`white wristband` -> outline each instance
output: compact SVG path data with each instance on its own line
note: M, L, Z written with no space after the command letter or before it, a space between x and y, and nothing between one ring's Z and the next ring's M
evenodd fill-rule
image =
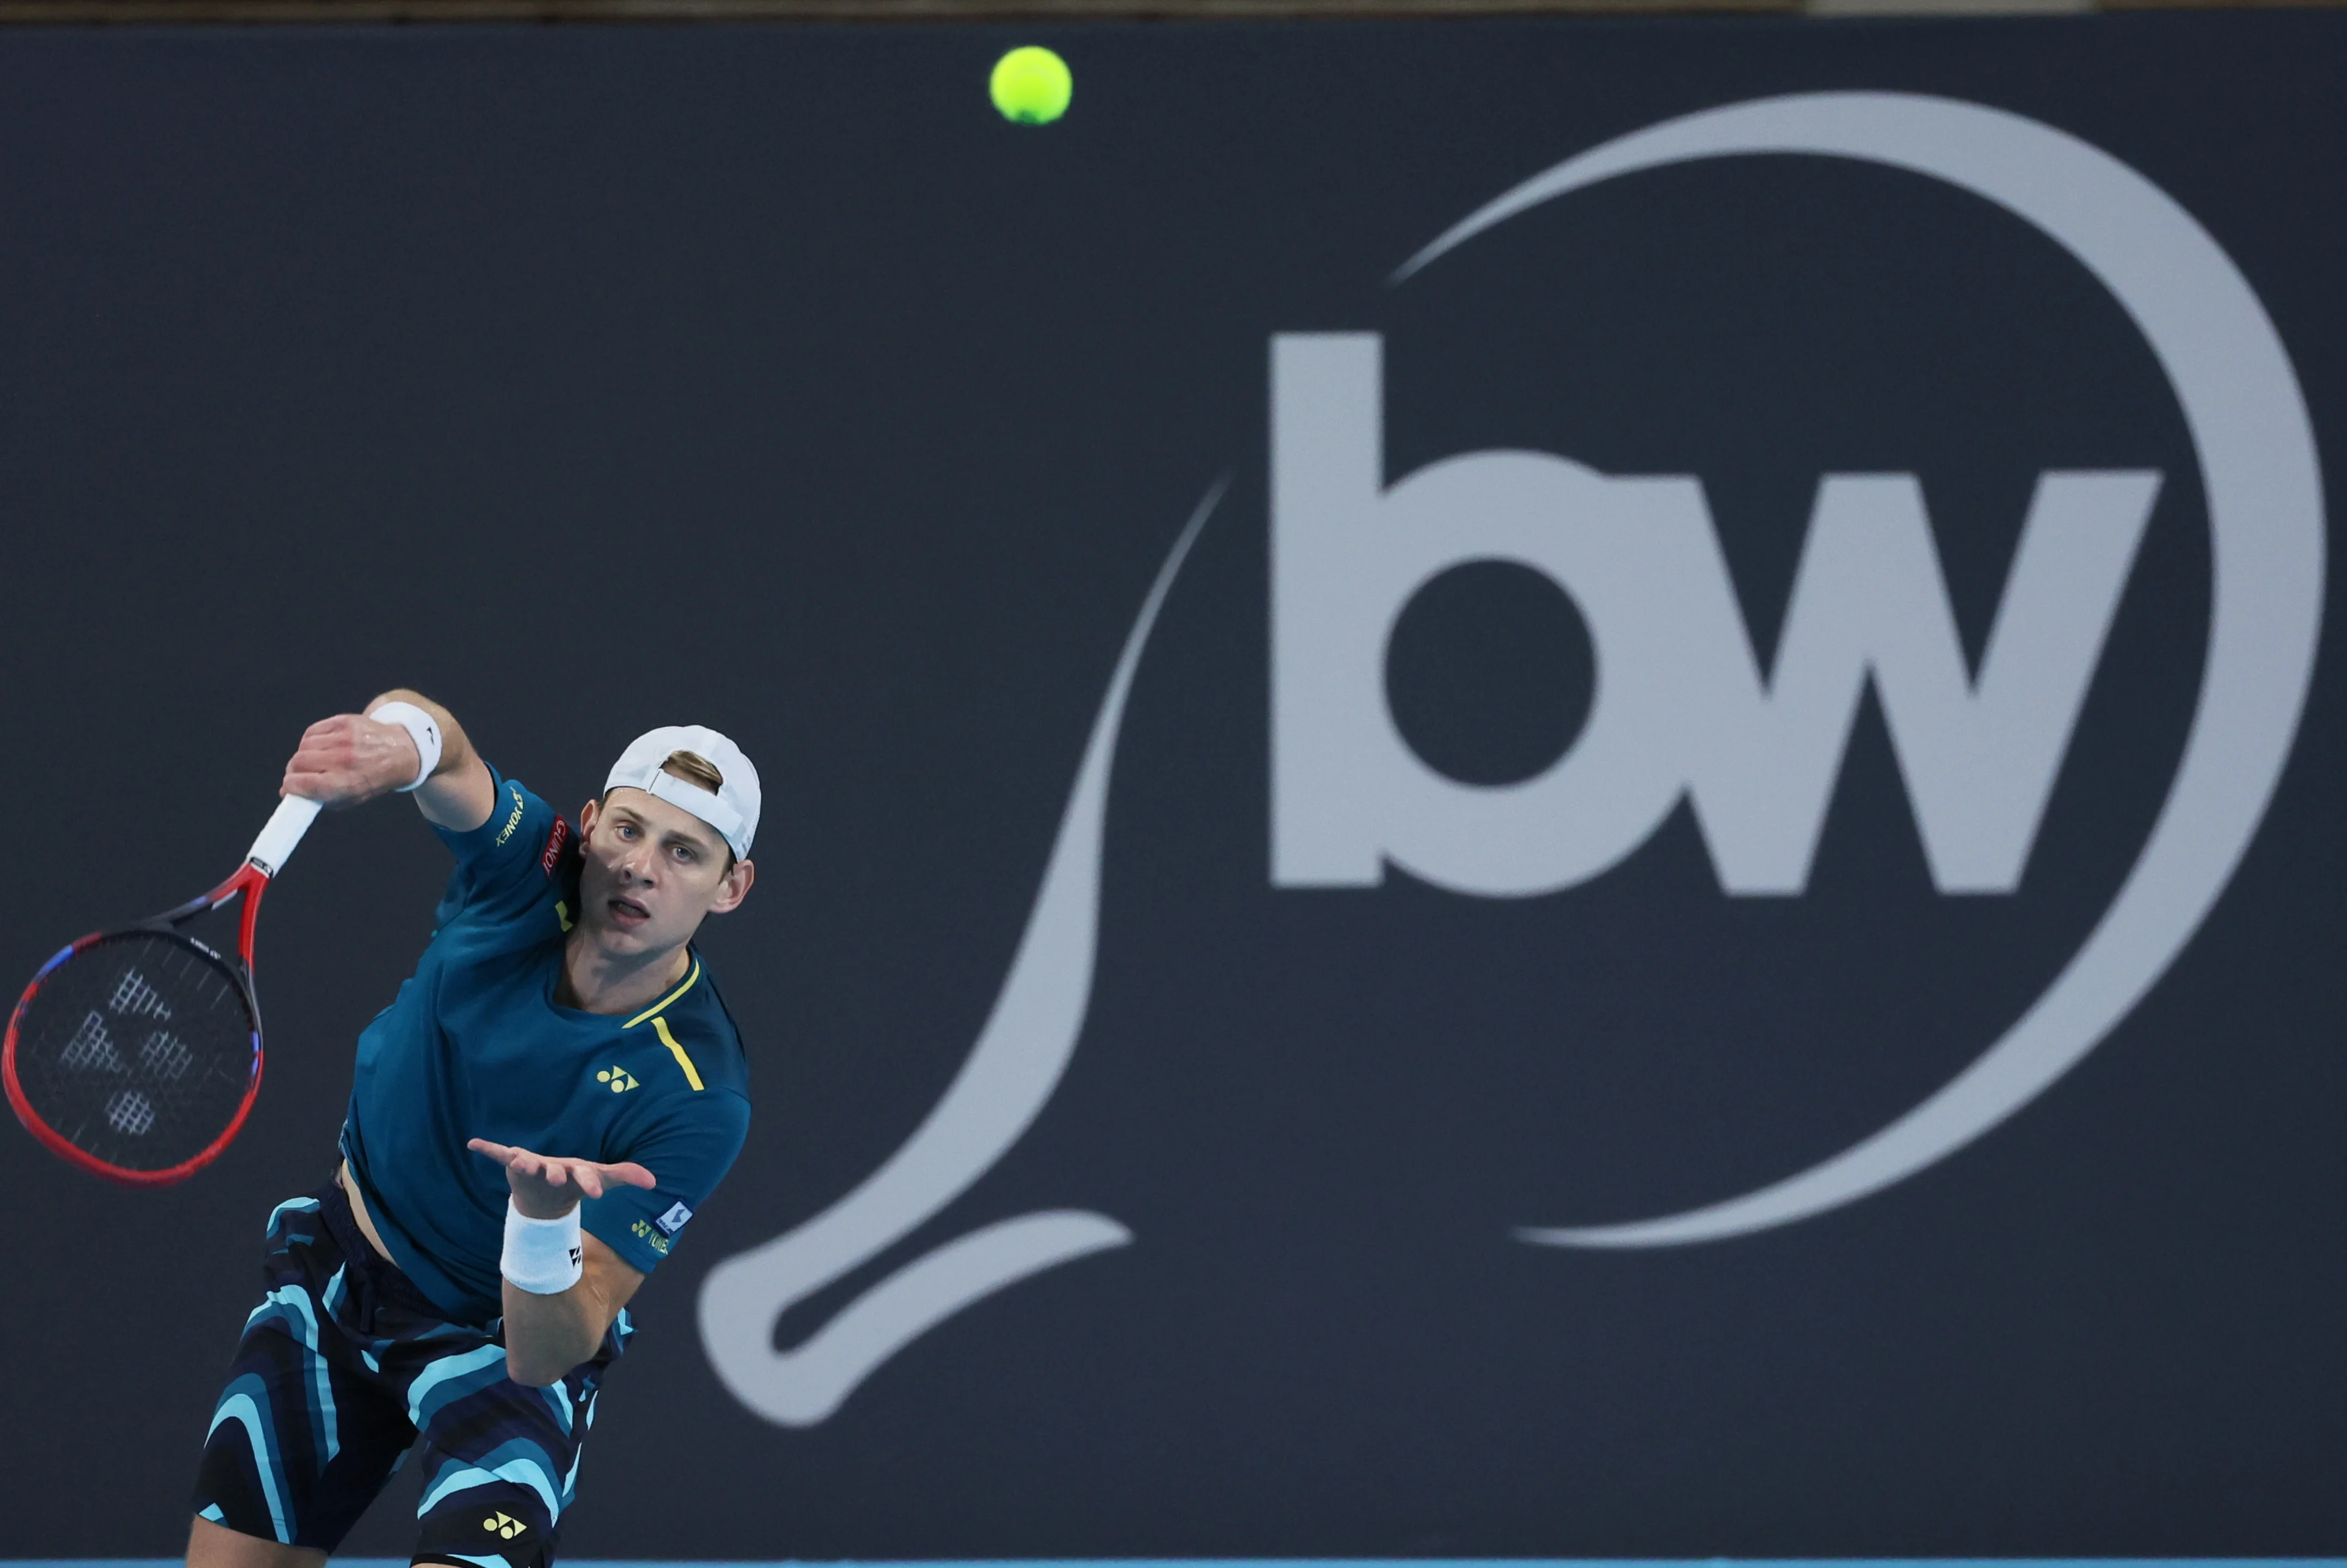
M396 724L407 731L417 748L420 766L414 781L399 787L401 793L412 792L429 779L441 762L444 747L440 728L429 713L414 704L398 700L382 704L366 716L374 722Z
M579 1208L576 1204L560 1219L542 1220L522 1215L508 1200L500 1266L502 1276L520 1289L537 1295L558 1295L576 1285L583 1276L583 1246Z

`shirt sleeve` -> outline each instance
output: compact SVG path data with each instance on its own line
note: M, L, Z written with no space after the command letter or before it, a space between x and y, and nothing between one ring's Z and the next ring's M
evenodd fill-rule
M693 1093L682 1111L649 1126L624 1149L606 1155L608 1161L633 1160L652 1173L658 1184L649 1189L621 1186L581 1205L581 1226L636 1269L648 1274L668 1256L686 1225L727 1173L746 1140L750 1108L745 1097L723 1089Z
M559 865L570 834L569 825L545 802L521 784L500 776L491 770L497 792L491 815L478 828L459 833L434 824L435 830L457 859L435 918L436 928L444 927L467 911L483 910L504 916L515 915L542 898Z

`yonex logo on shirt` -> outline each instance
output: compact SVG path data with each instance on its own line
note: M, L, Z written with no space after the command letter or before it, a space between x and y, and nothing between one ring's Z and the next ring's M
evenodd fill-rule
M616 1067L600 1071L596 1074L597 1081L607 1083L613 1093L620 1093L639 1087L638 1081L621 1068Z
M502 846L520 824L526 813L526 800L520 789L509 784L507 787L512 804L511 809L500 831L493 842L495 845Z
M528 1527L524 1522L518 1521L500 1511L483 1522L484 1530L499 1535L501 1539L511 1540L524 1532Z

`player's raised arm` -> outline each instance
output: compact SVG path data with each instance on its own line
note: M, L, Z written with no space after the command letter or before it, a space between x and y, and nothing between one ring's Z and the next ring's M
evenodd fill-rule
M364 714L345 713L310 725L287 767L281 791L341 809L393 793L411 791L422 814L436 825L463 833L486 823L495 803L495 780L452 713L414 691L396 688L369 702Z

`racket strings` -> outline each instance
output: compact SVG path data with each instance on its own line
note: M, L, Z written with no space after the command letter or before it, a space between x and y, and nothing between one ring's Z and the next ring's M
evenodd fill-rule
M66 959L44 979L26 1002L17 1025L16 1069L19 1084L34 1112L50 1129L87 1153L126 1171L160 1171L194 1158L225 1132L247 1096L259 1065L256 1027L244 991L226 964L185 937L143 930L103 938Z

